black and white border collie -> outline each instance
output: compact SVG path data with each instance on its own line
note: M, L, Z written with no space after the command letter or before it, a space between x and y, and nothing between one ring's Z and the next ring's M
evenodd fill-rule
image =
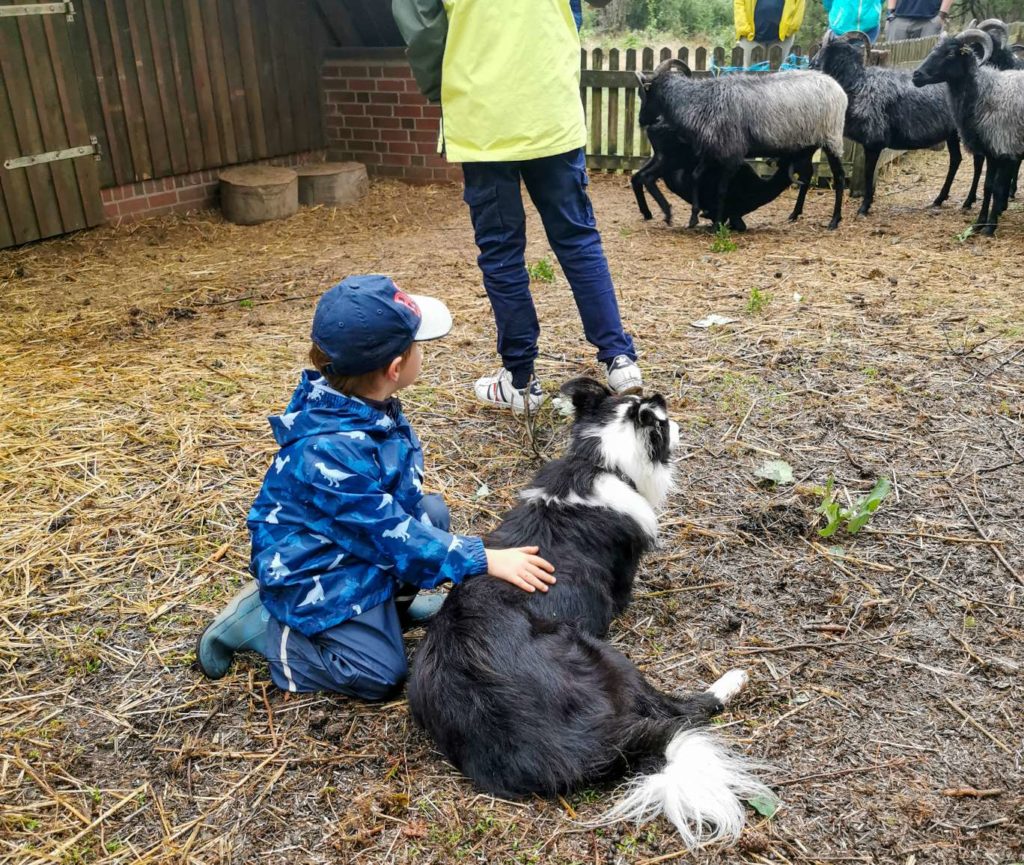
M664 812L690 846L721 838L736 839L745 821L740 797L770 794L738 757L729 755L708 732L700 730L747 681L739 669L726 674L707 691L678 698L657 691L626 657L603 641L612 619L627 607L640 557L657 543L656 512L672 487L671 453L678 440L678 426L669 419L663 397L615 396L599 382L586 378L569 381L562 389L575 406L575 421L566 455L543 466L516 506L486 540L487 547L506 548L534 545L555 566L557 582L547 593L528 593L497 579L474 578L452 589L414 657L408 697L414 719L425 728L444 755L480 788L498 797L553 796L643 771L600 822L644 821Z

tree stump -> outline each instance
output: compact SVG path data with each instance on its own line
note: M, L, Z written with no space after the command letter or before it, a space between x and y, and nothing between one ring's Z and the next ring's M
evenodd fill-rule
M298 180L295 171L289 168L268 166L244 166L226 170L220 174L221 209L225 217L234 224L251 225L294 215L298 209Z
M330 206L341 206L351 204L363 197L368 191L368 178L365 166L356 162L325 162L298 166L295 170L298 176L298 193L300 205L324 204Z

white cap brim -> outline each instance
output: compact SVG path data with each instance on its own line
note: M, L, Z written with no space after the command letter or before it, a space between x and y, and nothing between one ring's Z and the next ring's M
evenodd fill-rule
M410 296L418 306L422 316L420 325L414 337L414 341L426 341L438 339L447 335L453 327L453 320L450 312L444 303L432 297L414 294Z

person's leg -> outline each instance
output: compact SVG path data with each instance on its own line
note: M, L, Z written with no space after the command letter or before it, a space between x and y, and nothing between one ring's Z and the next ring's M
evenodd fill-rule
M423 509L432 526L446 531L450 531L451 518L450 511L443 498L440 494L433 493L422 496L421 504Z
M889 41L906 40L911 40L937 34L941 29L937 27L933 27L928 19L922 19L898 17L891 22L896 36L890 37Z
M293 630L274 619L268 624L264 653L268 659L272 681L282 690L293 692L330 691L365 700L376 701L388 699L399 691L408 673L407 663L397 613L393 601L388 601L336 626L310 637Z
M261 603L256 581L251 581L238 593L204 630L197 641L196 656L199 667L208 678L218 679L224 676L230 668L235 653L239 651L261 651L263 638L271 616Z
M916 27L916 19L900 17L895 17L888 25L886 31L886 41L891 42L901 41L913 38L909 34L911 27Z
M421 595L417 586L402 583L396 591L394 600L402 630L423 624L435 615L443 603L446 595L438 592ZM431 525L444 531L449 531L451 522L450 512L442 496L438 494L426 494L421 502L426 518Z
M746 38L742 38L738 40L738 44L741 48L743 52L743 67L746 68L751 65L751 55L756 43Z
M514 388L525 387L533 372L540 329L530 289L530 281L525 262L526 235L518 163L463 163L465 184L464 199L469 206L477 245L479 249L478 263L483 275L483 283L493 309L497 330L497 347L505 368L512 373Z
M598 349L597 358L609 366L620 357L630 363L635 362L636 354L632 339L623 328L615 292L587 189L589 182L586 171L584 152L581 148L567 153L521 163L521 173L531 198L541 216L549 242L571 287L587 340ZM632 364L636 380L627 387L639 387L642 383L639 370Z

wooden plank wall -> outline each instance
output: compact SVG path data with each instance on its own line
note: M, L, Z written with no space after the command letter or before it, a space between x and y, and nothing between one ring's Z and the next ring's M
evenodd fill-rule
M310 0L78 0L71 39L90 132L99 138L102 146L101 183L107 187L320 148L325 144L320 102L319 61L327 36Z
M95 158L87 156L10 169L2 167L3 160L90 144L74 71L70 64L69 26L63 13L0 18L0 248L95 225L103 221ZM9 0L0 0L0 5L15 5Z

